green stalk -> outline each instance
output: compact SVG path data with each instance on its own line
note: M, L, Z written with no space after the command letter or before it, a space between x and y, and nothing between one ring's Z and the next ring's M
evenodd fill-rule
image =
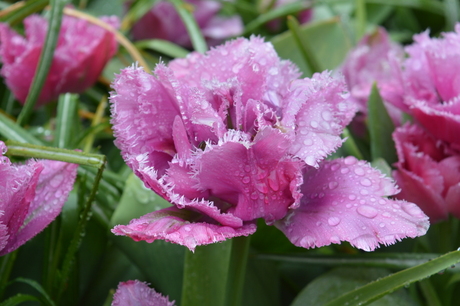
M241 305L243 291L247 264L250 241L250 236L246 237L242 236L243 237L237 237L232 239L232 247L229 268L227 285L226 300L226 306L237 306Z
M356 0L356 41L359 41L365 33L366 29L366 18L367 20L366 13L366 9L365 0Z
M99 169L105 162L105 156L98 154L92 154L59 148L48 147L22 143L15 141L9 140L5 142L8 148L7 155L23 156L23 157L47 159L61 161L94 167Z
M1 257L0 260L0 300L3 300L3 296L5 288L6 288L14 263L17 257L18 249L16 249L16 250Z
M47 33L36 71L24 106L18 118L18 124L23 125L26 123L32 113L37 102L46 79L51 66L55 49L57 44L63 13L63 9L68 2L67 0L51 0L51 10Z
M228 240L223 242L197 247L194 253L187 251L185 256L183 285L182 290L182 306L210 305L217 306L225 306L225 301L228 275L229 271L230 256L232 251L232 241Z

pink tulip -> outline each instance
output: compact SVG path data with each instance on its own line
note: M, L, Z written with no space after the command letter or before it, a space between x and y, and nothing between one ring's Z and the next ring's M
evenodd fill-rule
M274 224L296 245L309 248L347 241L361 249L372 250L380 244L390 244L402 238L423 235L428 227L427 217L412 203L386 199L398 191L392 182L367 164L351 157L332 161L322 161L343 143L340 135L355 113L354 104L349 102L344 79L331 77L327 71L302 80L298 70L291 62L279 59L272 45L255 36L248 40L240 38L213 49L205 54L191 53L187 58L174 60L167 65L159 64L151 76L138 67L125 68L113 83L114 91L111 96L113 126L118 146L125 161L148 187L172 203L172 207L153 212L131 221L129 225L118 225L111 232L150 242L161 239L186 246L193 251L196 246L222 241L228 238L251 235L256 229L256 220L261 217L269 224Z
M176 302L170 302L167 297L165 297L158 293L153 289L148 286L148 284L141 282L137 280L131 280L120 283L114 295L112 306L174 306Z
M116 52L117 44L113 33L89 23L85 20L64 15L58 41L50 70L36 105L41 105L57 99L60 94L69 92L74 93L81 93L94 84L101 73L106 64ZM25 32L25 37L21 36L4 23L0 23L0 55L3 65L1 73L10 89L18 100L23 104L26 100L38 63L46 35L48 24L46 19L38 15L31 15L24 20ZM114 17L103 17L103 20L118 28L118 19Z
M430 218L430 222L437 222L447 218L449 213L460 219L460 152L453 149L446 143L434 137L419 126L406 124L395 131L393 135L396 145L399 160L396 164L397 170L394 171L394 177L403 190L396 197L416 203Z
M76 175L76 170L78 165L55 161L43 160L30 160L25 164L12 164L8 158L3 156L7 149L3 142L0 143L0 177L0 256L12 252L41 231L58 216L72 188Z

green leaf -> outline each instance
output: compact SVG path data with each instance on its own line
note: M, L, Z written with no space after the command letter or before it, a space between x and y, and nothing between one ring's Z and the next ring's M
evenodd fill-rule
M256 29L271 20L295 14L307 9L311 8L312 5L306 1L297 1L292 3L288 3L271 10L266 13L257 15L259 16L246 25L243 35L248 35Z
M184 278L182 290L182 306L208 305L219 306L225 305L226 290L232 242L230 239L226 241L197 247L194 254L190 251L186 251L184 267Z
M193 48L198 52L205 53L208 49L207 45L200 28L197 23L192 13L193 7L190 6L192 5L181 0L169 0L174 6L181 18L184 23L191 40Z
M368 102L368 126L370 137L371 156L372 160L379 158L386 160L388 164L392 164L397 161L395 144L392 138L392 134L395 128L380 95L376 84L374 83Z
M460 251L453 251L423 264L401 271L375 281L357 289L349 292L335 299L326 305L331 306L341 306L347 303L349 306L360 305L364 305L380 298L398 289L409 285L414 282L422 280L430 276L446 269L460 262Z
M334 297L348 292L352 292L355 288L365 285L371 281L390 274L389 270L373 268L337 268L322 275L307 285L299 294L291 305L292 306L315 305L324 305L331 301ZM397 291L371 304L374 306L407 306L416 304L405 291ZM350 296L350 299L339 305L358 305L355 301L355 296Z
M52 63L55 48L57 44L63 13L63 9L68 2L67 0L51 0L51 11L49 20L47 33L43 47L40 56L37 69L34 76L30 89L23 108L19 116L17 121L19 125L25 124L32 113L40 95L42 89L45 83L50 68Z
M250 237L241 236L231 239L231 251L229 265L227 285L226 294L226 306L237 306L241 305L243 291L245 283L246 269L247 264L250 241Z
M121 31L125 31L131 28L132 25L149 11L158 0L138 0L131 6L130 7L123 20L121 26ZM107 0L102 2L107 3Z
M43 303L45 305L51 306L55 306L55 304L50 297L39 283L31 279L21 278L17 278L12 282L21 282L25 283L29 285L39 292L42 298L40 299Z
M299 27L298 31L298 35L303 45L311 46L312 56L318 64L319 71L330 69L334 69L341 64L351 46L351 42L348 39L342 27L338 18L329 19L329 20L306 24ZM296 41L291 31L288 31L272 38L271 41L280 57L284 59L288 59L296 64L305 76L311 76L313 72L307 65L304 60L304 56L297 46Z
M144 241L136 242L130 238L120 236L110 235L111 240L119 247L139 270L144 274L147 281L151 283L155 290L169 296L171 300L175 300L178 305L180 305L181 293L183 274L183 266L185 251L185 247L159 240L152 243L147 243ZM171 206L172 205L151 190L146 188L143 183L138 177L131 173L126 182L124 191L119 203L112 217L111 222L112 226L119 224L128 224L131 219L137 218L147 213Z
M355 0L356 4L356 41L358 41L362 38L366 31L367 19L365 0Z
M137 48L142 49L149 49L169 56L173 58L179 58L186 57L189 51L169 41L160 39L153 39L149 40L145 40L139 41L134 44Z
M321 71L320 65L315 58L311 47L308 43L304 43L302 39L301 40L301 35L298 22L293 16L288 16L288 20L287 23L296 44L299 50L302 55L304 60L307 65L309 70L313 73Z
M12 25L16 24L23 20L26 17L41 10L47 6L49 2L49 0L28 0L25 5L14 10L8 14L0 17L0 21L2 22L6 22Z
M56 133L54 141L54 146L60 148L64 148L68 147L71 140L71 135L74 135L73 130L74 124L74 120L77 116L78 104L78 95L67 93L68 94L61 95L59 99L58 104L56 122Z
M444 5L446 20L446 30L449 31L454 31L455 27L455 25L459 20L460 22L460 10L458 0L444 0Z
M40 302L40 301L37 297L30 295L22 294L18 294L0 303L0 306L15 306L23 303L24 302L31 301Z
M1 112L0 113L0 132L5 138L24 143L27 143L37 145L43 145L43 143L32 135L27 131Z

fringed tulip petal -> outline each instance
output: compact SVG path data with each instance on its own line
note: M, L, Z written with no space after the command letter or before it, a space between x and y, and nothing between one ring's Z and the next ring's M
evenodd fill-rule
M192 251L198 246L223 241L229 238L241 236L247 236L254 233L256 229L256 225L251 223L237 227L225 226L220 224L209 218L204 218L194 211L172 207L150 213L139 218L131 220L129 225L116 225L112 231L115 235L124 235L130 237L136 241L145 240L143 241L152 242L159 239L186 246ZM199 222L201 218L204 222Z
M158 293L153 289L149 287L147 283L144 283L137 280L131 280L124 282L120 282L116 291L113 298L112 306L175 306L175 301L170 302L167 296L163 296L159 293Z
M425 234L429 226L428 218L415 204L403 201L394 201L383 197L395 194L398 190L390 180L364 162L351 157L323 162L319 169L309 169L304 176L304 184L302 188L303 197L299 208L290 212L284 219L276 222L276 226L283 231L293 244L307 248L316 247L347 241L356 247L368 251L374 250L381 244L390 245L406 237L416 237Z

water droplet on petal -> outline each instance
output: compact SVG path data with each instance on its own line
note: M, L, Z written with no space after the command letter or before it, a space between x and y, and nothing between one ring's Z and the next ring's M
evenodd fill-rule
M331 181L328 185L331 190L336 188L338 186L338 182L334 181Z
M366 205L363 205L359 207L358 206L357 211L358 213L363 216L370 219L375 218L378 214L378 210L370 206Z
M382 222L378 225L382 228L385 227L385 223Z
M363 186L371 186L372 184L372 183L369 179L365 178L363 178L362 180L361 178L360 184ZM361 169L360 167L359 169Z
M423 214L423 213L419 207L416 204L412 203L405 203L402 207L405 212L412 216L422 216Z
M318 122L316 121L311 121L310 124L312 128L317 128L318 126Z
M351 200L355 200L356 199L356 195L352 194L350 194L348 198Z
M250 178L247 176L245 176L242 181L244 182L242 183L246 183L246 184L250 182Z
M328 224L331 226L335 226L339 224L341 220L340 218L336 217L330 217L328 220Z
M354 169L354 173L359 176L361 176L365 174L365 172L362 168L358 167Z
M309 139L306 139L303 141L304 145L309 146L311 146L313 143L312 139L308 138Z
M347 165L351 165L355 164L357 160L356 159L356 158L352 156L349 156L344 159L344 163Z

